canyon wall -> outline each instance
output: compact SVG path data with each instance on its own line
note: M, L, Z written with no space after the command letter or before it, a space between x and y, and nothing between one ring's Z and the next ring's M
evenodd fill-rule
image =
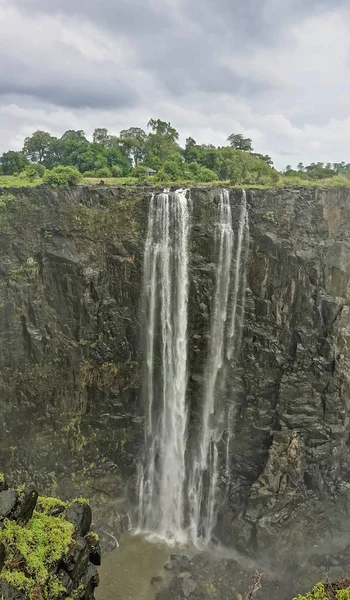
M38 484L43 488L84 489L84 493L109 492L114 499L134 490L135 466L143 447L142 371L140 303L143 255L150 188L79 187L68 191L53 191L43 188L0 190L0 417L1 421L0 458L11 478ZM220 508L216 534L221 541L253 553L279 545L281 559L292 543L301 549L319 542L340 543L339 530L346 539L349 504L349 356L350 191L343 189L302 189L247 190L250 231L244 330L239 358L229 374L229 400L233 408L233 432L228 473L222 472ZM191 189L192 219L190 248L189 365L188 397L191 427L196 427L201 400L215 277L214 227L219 189ZM234 223L238 222L242 190L231 190L230 197Z

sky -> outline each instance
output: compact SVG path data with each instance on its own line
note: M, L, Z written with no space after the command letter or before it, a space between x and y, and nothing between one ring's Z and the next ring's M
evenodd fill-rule
M106 127L112 135L132 126L145 128L150 118L168 120L180 133L180 142L191 136L199 143L224 145L229 134L238 132L253 139L254 151L269 154L280 169L288 164L350 161L350 8L348 0L98 0L0 0L0 153L10 149L21 149L24 138L39 128L58 136L68 129L83 129L89 137L96 127Z

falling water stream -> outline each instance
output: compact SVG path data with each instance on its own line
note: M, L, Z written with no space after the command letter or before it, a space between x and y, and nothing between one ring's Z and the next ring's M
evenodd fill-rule
M215 523L215 501L218 473L218 451L217 444L222 436L224 424L222 417L221 403L217 393L223 368L225 341L225 326L227 320L233 240L232 220L229 194L228 190L222 190L220 194L218 222L217 222L215 239L218 250L216 270L216 280L208 351L204 374L204 395L201 422L201 427L197 452L194 452L189 481L190 521L191 534L194 541L197 545L208 543Z
M160 537L175 541L185 541L183 533L185 464L187 421L186 393L187 379L187 311L189 282L188 267L189 204L185 190L179 190L173 193L167 192L152 196L149 209L148 231L145 250L143 287L146 336L145 400L147 408L146 437L146 455L139 472L139 529L157 533Z
M189 193L185 190L169 191L154 195L150 198L143 276L143 300L145 369L143 378L145 409L145 454L138 471L138 522L135 535L128 534L119 547L102 565L103 583L97 595L102 600L132 599L137 600L154 600L156 590L150 583L151 576L163 573L161 568L167 558L169 544L179 551L191 552L191 548L205 548L211 540L216 524L220 477L229 486L235 411L234 391L227 375L234 370L240 346L245 307L246 263L249 240L249 230L246 194L243 190L240 206L232 210L229 192L223 189L219 193L215 231L214 257L215 277L207 355L203 370L203 392L198 427L188 433L187 368L187 344L189 273L190 207ZM185 461L188 435L191 435L191 452Z
M145 354L146 362L144 380L146 415L146 453L139 470L139 487L138 530L151 532L168 541L184 543L189 539L198 547L206 546L210 540L216 523L217 492L220 470L220 445L226 440L226 471L229 472L230 450L233 429L234 405L227 398L227 373L234 363L239 345L244 315L245 276L245 264L248 235L248 218L245 190L242 195L239 218L233 223L229 191L224 189L220 191L215 229L215 282L207 356L204 369L203 401L195 446L186 469L185 461L188 420L186 398L187 374L187 338L189 274L188 248L190 229L189 201L187 191L181 190L153 195L150 201L148 227L144 261L143 299L145 330Z

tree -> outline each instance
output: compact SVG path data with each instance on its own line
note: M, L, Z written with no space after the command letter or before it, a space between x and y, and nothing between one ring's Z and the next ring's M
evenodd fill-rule
M126 130L122 130L120 133L120 143L126 155L131 158L135 166L139 164L144 160L145 152L145 146L147 138L147 134L140 128L136 127L132 127Z
M49 151L51 145L56 139L50 133L40 130L38 130L29 137L25 138L23 148L23 152L32 162L36 162L43 163L45 158Z
M93 133L93 141L94 143L98 143L108 147L109 143L109 139L110 137L108 134L108 130L105 128L96 128Z
M166 162L177 162L180 166L183 162L181 148L177 143L179 137L178 133L170 124L160 120L151 119L147 125L153 130L148 136L145 146L145 162L148 166L158 170L163 167Z
M200 168L196 176L196 179L201 182L210 182L218 180L218 175L213 171L205 167L200 167Z
M154 120L155 119L150 119L147 125L148 128L152 129L153 133L158 135L167 136L174 142L179 139L179 135L176 129L171 126L170 122L161 121L160 119Z
M190 137L186 139L186 141L185 148L183 154L185 161L185 162L190 163L197 162L198 157L200 152L200 148L192 137Z
M255 158L262 160L271 166L273 166L273 161L269 155L265 155L257 153L252 153L252 156Z
M242 134L236 134L232 133L232 134L228 136L227 140L230 144L233 149L248 152L253 152L252 144L252 140L249 138L244 138Z
M298 171L300 172L304 172L305 168L302 162L300 162L297 167Z
M86 139L85 132L82 130L68 130L61 136L61 140L65 140L69 139L74 140L82 140L86 142L89 141Z
M14 173L18 173L22 171L29 163L27 157L21 152L11 151L3 153L0 160L3 174L6 175L13 175Z

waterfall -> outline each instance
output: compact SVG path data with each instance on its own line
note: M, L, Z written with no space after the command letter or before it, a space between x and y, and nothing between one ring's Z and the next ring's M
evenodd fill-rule
M204 367L203 397L198 432L191 441L192 450L185 466L187 439L187 412L186 397L187 375L187 313L189 282L188 265L189 209L186 191L166 192L150 197L148 228L144 259L143 308L145 324L145 368L144 379L146 452L138 474L139 504L139 529L157 534L168 541L185 542L188 534L197 547L206 546L210 540L216 523L220 471L226 462L226 481L229 486L230 454L235 412L235 406L228 385L227 372L233 368L239 350L244 314L244 304L246 281L246 261L249 237L248 216L245 190L243 194L237 221L233 222L228 189L220 191L217 221L215 225L215 281L207 356Z
M227 356L228 361L235 360L239 351L244 321L245 300L246 290L246 263L249 246L249 219L247 207L246 192L243 188L238 228L237 242L235 252L234 277L233 284L231 312L229 329L228 333ZM229 477L230 467L230 445L233 433L234 417L234 406L231 402L228 407L227 422L226 453L226 476Z
M146 330L146 362L144 380L147 424L145 428L146 436L146 454L144 462L139 469L139 528L154 532L169 540L183 540L185 464L187 413L186 403L187 367L187 313L189 278L188 265L189 209L185 189L172 193L167 191L151 197L144 262L143 301Z
M217 265L209 344L204 373L204 395L198 446L198 451L194 453L189 482L190 528L193 541L200 547L206 546L210 540L216 521L217 491L220 465L219 456L219 446L226 428L226 472L229 468L229 453L232 434L234 406L226 401L226 374L235 353L238 349L244 312L244 300L246 280L245 269L245 260L248 237L248 217L245 191L243 191L237 235L237 242L235 247L229 194L228 190L222 190L220 194L218 221L216 227Z
M204 388L204 395L198 453L194 457L189 487L190 515L191 521L190 525L192 538L198 545L205 544L209 541L215 521L215 503L218 474L218 450L217 445L222 435L222 426L221 399L217 393L218 381L223 366L225 342L225 325L227 320L232 252L234 239L229 194L228 190L222 190L220 194L218 222L216 226L215 239L218 251L215 289L211 322L210 339L205 369Z

